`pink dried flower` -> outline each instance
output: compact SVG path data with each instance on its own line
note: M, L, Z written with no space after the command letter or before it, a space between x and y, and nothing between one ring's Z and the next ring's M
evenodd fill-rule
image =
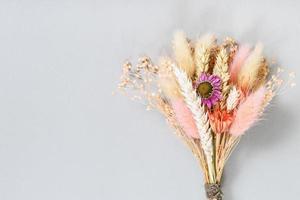
M208 73L202 73L199 78L196 82L195 84L195 88L197 91L197 92L201 98L201 102L209 108L210 108L216 104L221 98L221 84L222 82L219 76L207 74Z

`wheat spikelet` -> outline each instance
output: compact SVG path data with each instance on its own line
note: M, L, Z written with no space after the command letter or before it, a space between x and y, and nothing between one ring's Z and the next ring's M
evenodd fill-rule
M230 75L228 69L228 55L225 48L221 47L218 54L217 53L215 65L212 73L218 76L222 79L222 100L220 104L221 109L224 109L227 103L226 98L230 89L228 82L230 78ZM224 144L223 142L227 140L227 133L226 135L222 134L216 134L215 141L216 139L216 159L217 169L219 165L219 155L223 152L219 152L221 151ZM217 179L220 175L220 173L218 170L217 173ZM229 99L230 103L234 103L232 100L234 99Z
M185 33L181 31L179 31L174 34L173 47L174 52L176 61L179 67L187 73L188 77L190 77L190 78L194 75L195 69L194 61L192 55L191 48L189 43L187 40Z
M266 81L266 79L269 73L269 69L268 64L266 60L267 59L262 59L262 61L257 73L257 78L255 82L254 81L253 89L256 90L262 86Z
M186 103L193 115L198 131L201 143L201 146L205 154L210 174L211 181L215 181L215 170L213 164L213 142L207 114L204 109L204 107L202 107L200 103L201 101L194 90L191 82L184 71L183 71L174 65L173 64L173 69L181 90L182 96L183 96Z
M196 76L199 77L199 75L203 72L207 72L209 68L209 64L210 52L211 48L213 45L215 41L215 37L212 35L205 35L198 40L195 47L195 51L194 56L196 67Z
M237 105L239 100L240 94L236 87L234 85L230 90L230 91L227 98L226 103L227 110L230 111L234 109Z
M221 108L224 108L226 102L226 98L228 94L230 88L228 84L228 81L230 77L228 70L228 55L225 48L222 47L219 52L216 59L216 63L212 73L218 76L222 79L222 94L223 98L221 104Z
M224 41L223 42L222 46L225 48L227 48L229 52L228 55L228 63L232 63L233 60L238 50L238 45L236 41L232 38L230 37L226 37Z

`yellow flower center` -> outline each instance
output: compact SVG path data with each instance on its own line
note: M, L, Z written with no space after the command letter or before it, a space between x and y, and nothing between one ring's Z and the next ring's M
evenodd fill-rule
M211 95L213 88L213 86L208 82L204 82L200 83L197 89L197 93L203 98L209 98Z

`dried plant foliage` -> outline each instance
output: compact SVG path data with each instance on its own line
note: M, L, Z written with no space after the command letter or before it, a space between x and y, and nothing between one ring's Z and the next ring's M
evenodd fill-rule
M185 143L195 156L199 163L204 174L206 194L209 200L222 200L221 183L224 167L229 157L245 132L259 120L267 106L278 92L284 81L281 77L283 70L279 67L276 74L270 75L269 65L263 54L261 44L256 45L252 51L244 45L240 45L231 38L226 38L223 43L218 44L215 37L211 35L202 36L195 44L188 40L183 32L177 32L173 39L174 58L162 58L157 66L147 57L142 57L135 67L127 61L123 67L123 73L118 87L120 91L129 96L132 100L139 101L146 105L147 110L156 109L161 112L178 137ZM286 85L295 86L293 79L295 75L290 73Z
M230 87L228 83L230 76L229 77L228 64L228 55L225 48L222 47L217 55L215 65L213 69L213 74L217 75L218 76L222 79L222 98L223 100L221 104L222 110L225 106L226 99L230 88Z
M205 108L199 102L201 101L199 97L194 89L192 85L192 83L188 78L187 74L176 66L173 66L174 72L175 74L181 89L182 96L184 97L185 102L192 113L193 115L194 120L198 129L198 133L200 138L201 144L201 146L205 155L205 159L206 159L210 176L210 180L209 184L215 182L215 172L213 164L213 140L209 123L208 117L205 111Z

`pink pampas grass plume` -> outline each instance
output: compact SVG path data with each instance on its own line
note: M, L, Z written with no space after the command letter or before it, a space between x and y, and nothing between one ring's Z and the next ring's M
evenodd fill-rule
M264 100L265 95L266 91L265 87L261 87L255 92L246 97L245 101L240 104L236 112L236 115L234 120L230 128L229 133L236 136L239 136L245 133L245 131L249 129L258 119L260 115L261 111L261 106Z
M185 103L184 100L180 99L176 99L178 100L173 100L171 101L172 107L174 111L178 122L188 137L193 138L199 138L199 136L196 125L191 112Z
M231 82L235 83L237 79L237 76L242 66L249 55L250 53L250 47L247 45L241 45L238 50L237 54L235 55L231 64L229 67L230 74L230 78Z

